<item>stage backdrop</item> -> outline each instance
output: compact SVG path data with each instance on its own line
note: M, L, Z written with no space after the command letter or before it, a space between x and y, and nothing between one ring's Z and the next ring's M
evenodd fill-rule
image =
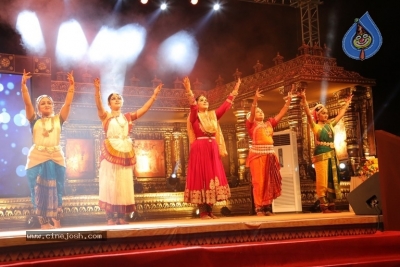
M25 197L29 196L29 191L26 176L25 166L29 149L32 143L32 138L29 123L26 118L26 115L20 89L21 79L21 75L13 74L0 73L0 198L17 197ZM32 88L28 80L28 89Z

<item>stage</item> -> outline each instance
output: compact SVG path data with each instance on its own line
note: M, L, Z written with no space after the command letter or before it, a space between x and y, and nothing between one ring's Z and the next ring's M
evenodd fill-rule
M135 266L216 266L323 266L329 262L333 266L347 266L345 265L333 265L341 263L356 265L361 262L367 264L379 262L379 266L400 266L400 232L382 232L382 216L356 215L352 212L342 212L329 214L315 213L299 213L277 214L273 216L239 216L205 220L197 219L150 221L138 221L125 225L108 226L103 224L67 227L50 231L56 233L68 232L72 233L99 232L106 233L106 240L63 241L39 240L40 241L28 240L26 230L0 232L0 266L24 266L28 265L47 266L86 266L136 263ZM41 229L29 229L29 231L38 231ZM336 258L341 260L335 263Z

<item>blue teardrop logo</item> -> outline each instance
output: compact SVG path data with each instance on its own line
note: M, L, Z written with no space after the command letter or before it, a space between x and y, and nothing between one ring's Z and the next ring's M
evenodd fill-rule
M367 11L360 19L355 19L355 21L346 33L342 41L342 46L343 50L347 56L353 59L362 61L371 57L376 54L379 50L382 44L382 37L380 32L378 28Z

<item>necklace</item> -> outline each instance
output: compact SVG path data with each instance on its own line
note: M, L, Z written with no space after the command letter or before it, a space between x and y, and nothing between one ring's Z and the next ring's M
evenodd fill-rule
M125 116L123 116L124 122L121 124L118 119L120 116L119 114L118 116L114 116L115 119L118 124L121 128L125 128L123 127L127 124L127 120Z
M54 127L54 117L51 117L51 129L47 130L45 126L45 120L49 118L44 118L42 117L41 119L43 131L42 134L44 137L48 137L51 132L53 131Z
M332 130L328 124L329 132L326 128L324 124L323 128L327 133L330 139L331 138L333 137L332 133L333 135Z

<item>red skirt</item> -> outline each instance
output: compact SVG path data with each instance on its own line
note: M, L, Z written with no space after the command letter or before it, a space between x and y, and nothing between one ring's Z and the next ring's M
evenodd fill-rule
M192 144L190 148L188 167L188 171L186 179L186 185L184 197L184 203L201 204L205 203L209 204L213 204L219 201L227 200L231 195L225 172L221 158L220 158L218 146L215 139L197 139Z

